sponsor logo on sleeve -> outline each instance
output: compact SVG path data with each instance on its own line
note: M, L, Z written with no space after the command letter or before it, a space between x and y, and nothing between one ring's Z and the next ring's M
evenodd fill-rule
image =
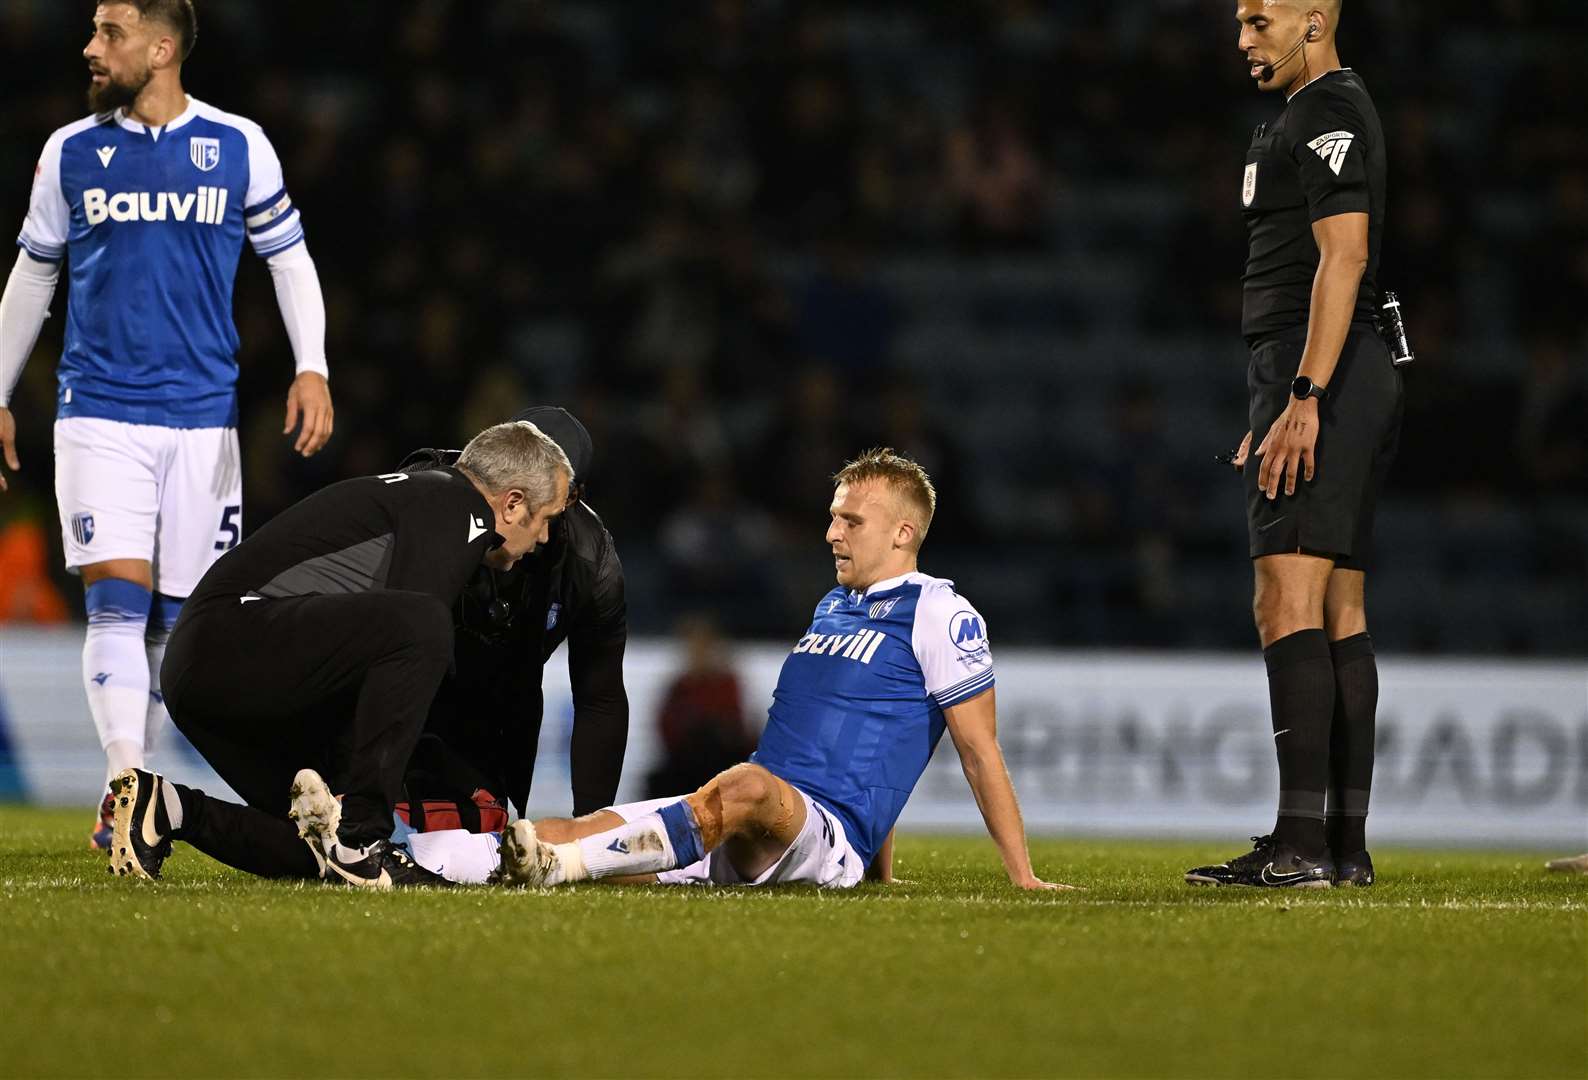
M1341 130L1324 134L1312 140L1307 144L1330 168L1335 175L1339 177L1346 156L1354 139L1353 133Z
M988 654L988 645L985 626L981 616L974 611L963 610L953 615L949 622L949 640L963 654L962 661L969 663L985 659Z
M1242 201L1243 207L1251 207L1255 199L1258 173L1258 162L1253 162L1246 165L1242 189Z

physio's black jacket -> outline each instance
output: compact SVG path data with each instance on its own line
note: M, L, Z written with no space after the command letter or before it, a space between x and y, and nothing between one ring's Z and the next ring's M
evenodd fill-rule
M214 599L253 596L272 599L318 594L331 595L388 589L427 593L451 608L492 547L499 543L493 509L469 479L451 467L352 479L330 485L281 512L221 558L206 573L184 609L195 609Z
M541 681L545 661L566 640L574 709L570 762L574 814L585 814L614 803L626 748L629 707L622 676L627 630L623 571L611 536L590 506L580 501L551 523L549 542L506 572L480 567L454 605L456 665L438 693L409 778L409 798L466 797L470 792L458 789L458 773L471 771L494 795L511 799L522 812L530 791L543 708ZM402 463L402 470L427 470L456 462L458 450L417 450Z
M1377 304L1377 272L1386 205L1386 155L1382 125L1361 77L1347 68L1323 75L1294 94L1276 119L1256 130L1245 160L1240 197L1249 237L1249 253L1244 275L1243 332L1249 344L1307 327L1312 289L1320 257L1311 224L1342 213L1360 212L1369 214L1369 259L1358 293L1353 322L1372 324Z

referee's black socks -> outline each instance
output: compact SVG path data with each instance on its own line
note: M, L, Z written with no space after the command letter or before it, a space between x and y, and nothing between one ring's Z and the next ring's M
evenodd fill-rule
M1325 793L1329 777L1330 729L1336 706L1335 669L1328 640L1323 629L1306 629L1276 640L1263 650L1268 676L1274 736L1280 776L1279 812L1273 836L1276 844L1293 847L1306 857L1319 857L1325 851Z
M1365 824L1373 771L1378 680L1374 650L1370 635L1365 632L1330 643L1335 680L1334 712L1329 745L1327 844L1336 856L1351 855L1366 849Z

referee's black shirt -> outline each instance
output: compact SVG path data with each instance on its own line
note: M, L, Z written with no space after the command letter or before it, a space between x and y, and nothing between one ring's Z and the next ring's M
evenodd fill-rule
M454 468L357 478L333 484L287 508L218 560L204 576L184 610L196 609L210 600L255 595L266 599L390 589L429 593L450 609L496 540L494 510L469 479Z
M1369 260L1358 291L1354 322L1371 323L1378 303L1376 278L1386 203L1386 159L1383 132L1379 117L1361 77L1348 68L1326 73L1294 94L1275 121L1257 129L1246 157L1241 196L1249 237L1249 253L1244 277L1243 332L1249 344L1308 326L1312 288L1321 257L1311 229L1313 221L1344 213L1364 212L1369 215Z

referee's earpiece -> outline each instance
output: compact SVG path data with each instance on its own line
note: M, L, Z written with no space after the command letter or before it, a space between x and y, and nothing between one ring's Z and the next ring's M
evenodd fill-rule
M1314 23L1309 23L1308 30L1308 40L1315 38L1319 32L1319 27Z

